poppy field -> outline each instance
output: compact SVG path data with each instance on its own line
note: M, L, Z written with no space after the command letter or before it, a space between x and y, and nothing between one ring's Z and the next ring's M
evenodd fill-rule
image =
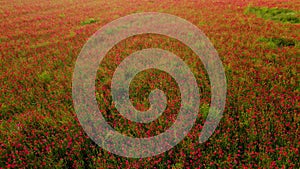
M14 0L12 1L0 1L0 149L0 168L154 168L167 168L171 169L194 168L299 168L300 128L299 80L300 36L300 3L296 0L174 0L157 1L135 0L110 1L98 0L58 0L46 1L30 0L26 1ZM210 82L206 71L201 61L191 49L180 41L163 35L155 34L145 34L133 36L121 41L109 51L99 65L95 82L95 94L99 109L110 126L124 135L140 138L155 136L162 133L172 126L180 108L180 90L174 78L164 71L153 69L143 71L136 75L130 84L130 99L135 108L141 111L149 109L149 94L155 89L163 90L167 97L167 107L162 115L151 123L136 123L125 118L119 113L112 100L111 85L113 75L118 66L130 54L143 49L158 48L172 52L181 58L190 68L198 84L200 99L199 113L194 126L184 139L170 150L156 156L144 158L128 158L116 155L102 148L90 139L83 129L74 110L72 95L72 78L76 60L81 50L89 38L101 27L126 15L143 12L158 12L170 14L183 18L198 27L209 39L218 53L226 74L227 88L226 104L222 119L211 137L205 143L199 143L198 139L209 110L211 98Z

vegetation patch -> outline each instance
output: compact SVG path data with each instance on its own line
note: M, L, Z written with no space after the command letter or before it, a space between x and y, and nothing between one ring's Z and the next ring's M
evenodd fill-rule
M81 22L81 25L85 25L90 24L97 22L97 20L93 18L90 18L86 20Z
M38 77L40 81L44 83L48 83L52 80L52 76L51 75L48 71L45 71L40 74L38 74Z
M60 19L61 18L65 18L66 17L64 13L60 13L62 14L59 14Z
M3 41L7 41L10 40L6 37L0 37L0 43L5 42Z
M34 45L31 45L30 48L34 48L33 49L47 46L51 44L51 42L47 41Z
M299 11L295 11L288 9L273 8L261 7L252 7L250 6L246 8L245 13L247 14L251 13L256 14L257 17L270 20L279 21L285 23L290 23L295 24L300 23L300 17L299 19L300 14Z
M296 41L291 39L279 38L261 38L257 41L262 42L264 42L269 44L269 46L274 47L281 47L292 46L292 47L296 45Z

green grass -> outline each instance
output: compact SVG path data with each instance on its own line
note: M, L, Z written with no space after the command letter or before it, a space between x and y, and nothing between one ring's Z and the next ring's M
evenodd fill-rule
M256 14L257 17L269 20L279 21L285 23L289 23L296 24L300 23L299 12L300 11L295 11L288 9L273 8L261 7L254 7L250 6L246 8L245 13L246 14L253 13L251 14Z
M296 41L291 39L279 38L259 38L258 41L261 42L267 43L270 47L274 48L279 47L283 47L292 46L292 47L296 45Z
M86 20L81 22L82 27L84 25L91 24L97 22L97 20L93 18L90 18Z

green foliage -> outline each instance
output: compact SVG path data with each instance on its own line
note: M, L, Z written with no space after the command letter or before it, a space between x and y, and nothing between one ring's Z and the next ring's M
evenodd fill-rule
M202 21L198 22L199 27L200 26L203 26L207 24L205 21Z
M284 23L290 23L295 24L300 23L299 12L300 11L295 11L287 9L274 8L260 7L252 7L250 6L246 8L245 13L247 14L251 13L256 14L256 16L261 18L266 19L283 22Z
M97 20L93 18L90 18L86 20L81 22L81 25L85 25L90 24L97 22Z
M43 82L44 83L48 83L52 80L52 76L48 73L50 72L45 71L43 72L42 73L38 75L39 80Z
M65 18L66 17L64 13L60 14L59 15L60 18Z
M2 105L1 103L0 109L0 113L1 119L5 117L6 117L6 113L8 116L7 112L8 110L8 106L7 105L3 103Z
M44 47L49 45L52 43L48 41L46 41L35 45L31 45L30 47L35 49L36 48Z
M262 42L268 43L269 46L273 48L279 47L294 46L296 45L296 41L291 39L279 38L259 38L259 40L257 41Z
M184 168L184 167L183 163L177 163L172 165L172 169L180 169Z
M209 112L210 106L209 104L205 104L201 105L200 109L200 113L202 113L204 118L206 118Z

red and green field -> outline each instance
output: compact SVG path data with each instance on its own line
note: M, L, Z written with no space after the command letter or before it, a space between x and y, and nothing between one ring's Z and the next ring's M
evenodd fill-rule
M300 129L299 88L300 28L300 3L296 0L214 0L154 1L132 0L128 1L64 0L41 1L35 0L5 0L0 2L0 168L209 168L299 168ZM148 95L153 89L158 88L164 91L168 97L168 106L164 114L155 121L148 124L135 123L122 117L113 105L110 90L110 84L114 71L124 58L134 52L142 49L155 47L170 51L183 59L193 72L197 81L201 97L199 114L196 123L186 138L172 149L162 154L150 158L135 159L118 156L106 151L92 141L84 132L77 118L73 107L72 94L72 76L77 56L89 37L104 25L120 17L139 12L162 12L178 16L187 20L203 31L213 44L219 55L225 69L227 81L227 94L226 107L221 121L213 135L203 144L198 143L198 138L208 112L211 94L208 77L199 58L186 46L179 41L165 36L148 34L130 37L116 45L105 57L99 67L96 83L96 95L99 107L109 124L125 135L136 137L150 137L163 132L172 125L176 118L180 101L180 92L174 79L166 73L158 70L149 70L139 73L131 83L130 94L133 104L140 110L147 110L149 106Z

